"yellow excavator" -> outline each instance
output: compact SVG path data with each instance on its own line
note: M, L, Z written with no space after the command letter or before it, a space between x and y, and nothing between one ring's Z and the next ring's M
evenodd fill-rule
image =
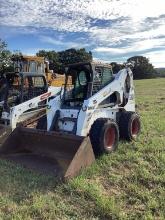
M49 68L49 62L44 59L46 58L42 57L34 56L29 56L21 55L21 56L13 58L14 67L14 71L17 72L34 73L42 74L45 73L46 79L49 86L61 87L64 84L65 80L65 76L60 74L54 73L52 69L51 71Z

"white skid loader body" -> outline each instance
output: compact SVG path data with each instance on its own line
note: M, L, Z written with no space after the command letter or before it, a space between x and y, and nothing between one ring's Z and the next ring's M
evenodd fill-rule
M130 111L135 112L135 101L133 81L133 73L129 67L126 67L120 71L115 75L113 76L113 80L89 98L84 100L81 107L77 109L73 107L66 108L68 107L62 108L61 105L61 98L63 95L64 91L62 91L61 95L56 97L55 99L50 100L48 107L47 114L47 129L48 131L52 130L52 125L55 115L58 110L58 119L56 120L58 131L64 132L71 133L81 136L87 136L92 125L96 119L100 118L104 118L113 119L116 121L116 114L121 108L124 111ZM115 93L117 99L115 104L110 102L106 104L102 104L104 101L114 93ZM97 70L97 66L99 66L102 64L92 63L93 78L98 74ZM127 77L129 77L129 92L127 92L125 86ZM127 103L124 105L122 105L124 96L127 100Z

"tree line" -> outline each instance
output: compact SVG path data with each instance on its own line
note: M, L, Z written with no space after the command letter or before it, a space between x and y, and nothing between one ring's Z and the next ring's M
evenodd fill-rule
M68 64L76 63L81 62L91 62L93 59L92 53L91 51L87 52L85 48L77 49L72 48L67 50L57 52L53 50L49 51L43 50L39 50L36 54L36 56L40 56L45 58L45 59L49 61L50 69L54 71L56 73L63 73L64 71L64 66ZM149 61L149 59L143 56L134 56L128 59L127 58L127 62L132 62L133 60L134 64L133 71L134 79L142 79L149 78L160 77L160 73L159 75L158 72ZM3 74L1 73L12 71L12 57L19 56L22 54L19 52L13 53L9 50L7 49L7 45L1 38L0 41L0 73ZM111 62L112 68L113 68L113 72L116 73L124 67L124 64L120 64L116 62ZM164 75L163 73L161 76Z
M57 73L63 73L64 70L63 69L65 65L74 63L83 62L91 62L93 58L92 56L92 52L90 51L88 52L84 49L86 48L76 49L72 48L70 49L58 52L54 51L55 50L49 51L41 50L36 53L37 56L45 57L49 62L49 65L50 69Z

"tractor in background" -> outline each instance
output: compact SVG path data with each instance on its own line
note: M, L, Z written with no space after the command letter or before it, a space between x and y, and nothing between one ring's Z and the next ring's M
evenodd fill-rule
M46 61L44 57L32 56L28 56L23 55L19 56L15 56L12 60L13 60L14 72L19 73L17 72L30 73L41 74L45 74L46 79L49 86L61 87L64 84L65 80L65 76L61 74L54 73L52 69L51 71L49 68L49 61Z

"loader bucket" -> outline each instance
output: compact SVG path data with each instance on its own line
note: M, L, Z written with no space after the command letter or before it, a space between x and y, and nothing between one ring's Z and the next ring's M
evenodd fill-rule
M88 137L83 137L61 133L55 132L50 132L32 129L20 127L18 127L11 133L6 141L2 145L0 149L0 157L6 159L19 163L28 168L44 173L50 173L65 180L66 180L77 175L81 169L86 167L90 165L95 159L92 147L90 141Z

